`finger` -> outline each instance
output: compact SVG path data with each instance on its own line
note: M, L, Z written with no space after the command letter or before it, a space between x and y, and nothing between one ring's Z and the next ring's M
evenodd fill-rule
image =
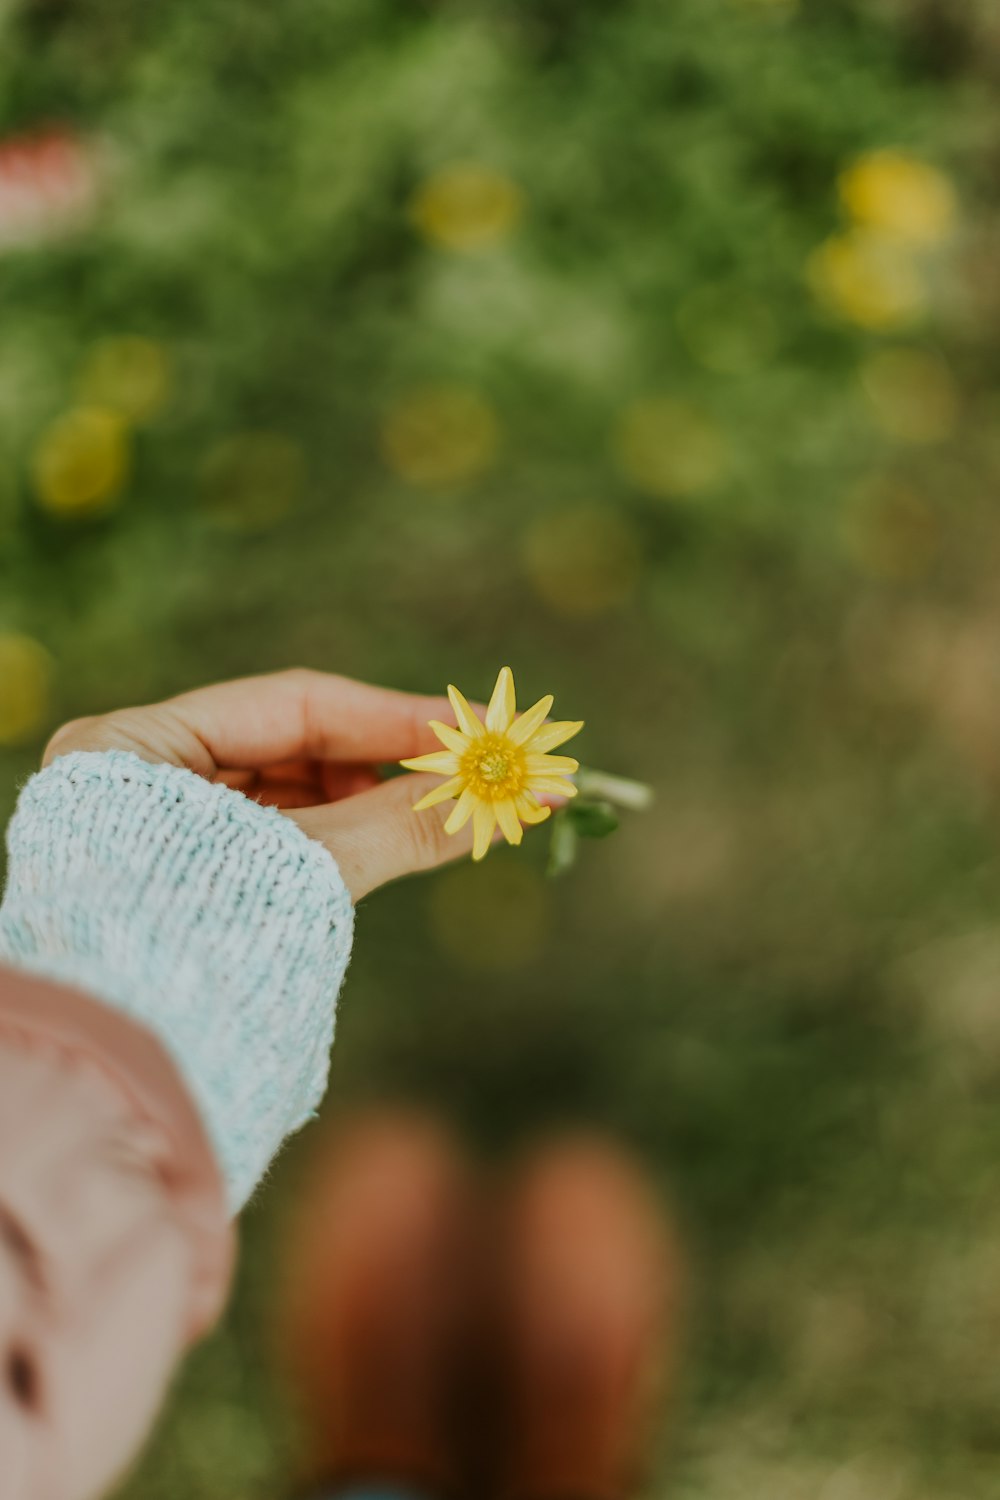
M378 785L381 778L373 766L312 761L308 762L287 762L255 770L235 770L224 768L215 773L214 781L255 799L282 805L281 798L297 788L297 795L292 805L307 806L336 801Z
M343 798L356 795L380 784L381 778L377 771L370 765L327 763L320 768L320 783L323 789L323 795L319 800L326 802L335 802Z
M447 699L402 693L306 669L238 680L199 689L156 705L131 709L68 725L56 735L46 751L45 763L71 750L124 748L147 759L182 765L210 778L222 767L247 770L289 760L312 759L370 763L399 760L430 750L437 743L427 724L431 718L451 715Z
M312 799L315 803L338 800L342 796L351 795L377 784L380 778L374 766L366 762L327 761L316 759L300 759L268 764L260 768L259 776L260 782L290 784L297 784L316 794ZM251 777L259 774L254 772L222 772L219 777ZM239 782L230 780L229 784L241 787Z
M320 782L320 769L324 762L301 758L297 759L272 762L259 769L272 780L315 786Z
M222 784L233 790L241 792L249 797L253 797L260 781L260 773L250 770L238 770L222 769L217 771L213 779L218 784Z
M320 672L298 669L287 672L224 683L182 695L163 706L192 728L217 763L232 766L261 766L283 760L311 759L370 763L400 759L408 754L405 745L435 743L427 722L446 700L403 693Z
M453 804L445 803L415 814L414 803L440 781L430 774L392 778L376 788L332 805L289 814L309 836L323 843L332 853L355 902L382 884L407 874L429 869L471 854L473 840L471 823L454 835L445 834L444 825Z
M298 782L281 782L262 778L252 794L252 800L260 805L276 807L280 810L314 807L326 803L319 786L310 787Z
M311 783L276 778L269 772L256 776L254 789L248 793L256 801L282 809L314 807L336 802L368 790L380 784L380 777L370 768L351 767L343 776L337 774L338 767L331 767L328 774L323 775Z

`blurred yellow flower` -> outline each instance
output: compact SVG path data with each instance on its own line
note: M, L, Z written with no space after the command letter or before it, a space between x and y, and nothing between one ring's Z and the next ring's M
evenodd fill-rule
M150 418L163 406L169 395L170 379L169 361L162 346L148 339L136 336L104 338L94 345L81 371L79 385L80 400L114 409L133 422L141 422Z
M944 174L923 160L899 151L884 149L870 152L858 158L841 173L838 184L841 199L852 218L859 225L918 244L935 243L947 235L954 225L956 210L954 188Z
M717 485L727 473L729 458L726 439L713 420L698 408L684 401L665 397L651 397L638 400L622 414L615 436L615 450L623 471L642 490L656 496L671 499L697 495Z
M852 229L828 239L813 252L807 267L808 277L816 296L842 318L872 330L887 331L913 324L926 309L926 289L922 275L904 246L898 240L868 229Z
M397 402L386 415L382 427L382 450L389 467L412 485L427 489L456 487L478 476L491 466L499 445L500 427L492 407L477 392L455 385L434 385L413 390Z
M105 407L78 407L53 422L42 435L33 459L33 475L36 494L40 505L51 513L68 518L85 517L107 511L117 499L128 475L130 456L127 428L120 414Z
M911 581L925 575L938 555L940 536L938 521L928 502L906 483L889 477L877 476L863 482L848 499L842 520L842 535L848 553L863 571L877 578L893 582Z
M281 521L297 501L305 482L306 464L301 449L286 435L267 431L250 431L231 435L211 450L204 463L202 477L206 501L213 518L228 529L251 532L263 530Z
M537 871L517 861L491 862L473 875L467 865L459 865L439 875L428 887L430 926L438 947L449 957L470 970L506 973L521 968L535 960L542 946L550 918L551 884Z
M954 431L958 410L958 392L946 365L939 359L923 350L911 348L891 348L874 353L861 365L860 378L877 423L888 435L903 442L923 445L943 441Z
M50 655L37 641L23 634L6 632L0 634L0 746L13 746L33 740L43 729L49 714L53 664Z
M480 860L487 853L497 825L510 845L521 844L523 824L540 824L551 812L538 801L541 795L575 796L577 788L566 778L580 768L574 758L547 753L578 733L583 722L545 722L554 700L549 694L518 718L512 670L505 666L500 672L483 722L455 686L447 688L458 728L433 720L430 727L446 749L402 761L404 768L443 775L449 779L414 804L417 813L447 800L458 799L444 827L450 835L458 831L472 818L474 829L473 859Z
M554 613L570 618L584 618L604 614L623 604L634 591L641 572L641 552L633 527L615 512L596 506L580 506L540 517L530 525L524 538L523 553L526 570L539 596Z
M410 206L411 219L426 239L444 248L461 252L475 251L496 243L512 231L523 213L523 196L517 185L506 176L482 164L458 162L445 166L425 180L416 191Z

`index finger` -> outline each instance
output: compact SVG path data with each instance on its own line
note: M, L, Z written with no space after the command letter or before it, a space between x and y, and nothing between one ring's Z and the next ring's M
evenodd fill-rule
M57 736L46 759L71 749L125 747L143 756L187 767L207 777L221 768L250 769L297 758L368 763L404 759L438 744L426 721L451 714L446 698L410 694L308 669L293 670L235 680L190 691L157 705L87 720Z

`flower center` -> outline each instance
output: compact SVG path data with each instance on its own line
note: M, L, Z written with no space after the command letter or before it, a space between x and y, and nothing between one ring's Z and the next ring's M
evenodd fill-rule
M478 770L481 776L489 782L498 782L504 780L508 774L509 768L509 760L501 751L493 751L480 758Z
M519 747L502 735L487 735L474 743L464 757L461 769L471 790L483 800L501 801L521 790L524 778L523 755Z

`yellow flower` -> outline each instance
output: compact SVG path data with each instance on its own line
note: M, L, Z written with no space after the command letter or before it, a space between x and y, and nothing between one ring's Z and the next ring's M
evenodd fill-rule
M85 517L102 513L114 504L128 476L130 457L128 434L122 418L117 412L101 407L80 407L54 421L43 435L35 454L33 467L36 493L40 505L51 513L68 518Z
M456 162L444 167L427 179L416 192L410 209L413 222L426 239L452 251L474 252L499 241L512 231L522 214L523 202L521 191L509 178L481 164Z
M838 315L862 327L879 331L887 331L913 324L925 310L927 295L922 273L899 239L867 229L852 229L825 240L813 253L806 268L814 293Z
M0 746L5 747L28 743L41 733L50 710L50 695L53 672L53 662L47 651L35 640L23 634L0 632Z
M840 174L838 186L842 201L856 223L913 243L932 244L944 238L953 227L956 215L955 193L950 181L944 174L921 159L898 151L883 149L870 152L858 158Z
M549 817L551 809L540 804L540 795L575 796L577 788L566 778L580 768L576 759L547 753L579 732L583 722L545 722L554 700L549 694L517 718L512 670L505 666L500 672L483 723L454 685L447 688L458 728L432 720L429 725L446 749L400 762L406 769L432 772L449 778L416 803L414 811L422 811L446 800L458 799L444 827L453 835L472 818L474 827L473 859L480 860L487 854L497 824L510 845L521 844L523 824L539 824Z

